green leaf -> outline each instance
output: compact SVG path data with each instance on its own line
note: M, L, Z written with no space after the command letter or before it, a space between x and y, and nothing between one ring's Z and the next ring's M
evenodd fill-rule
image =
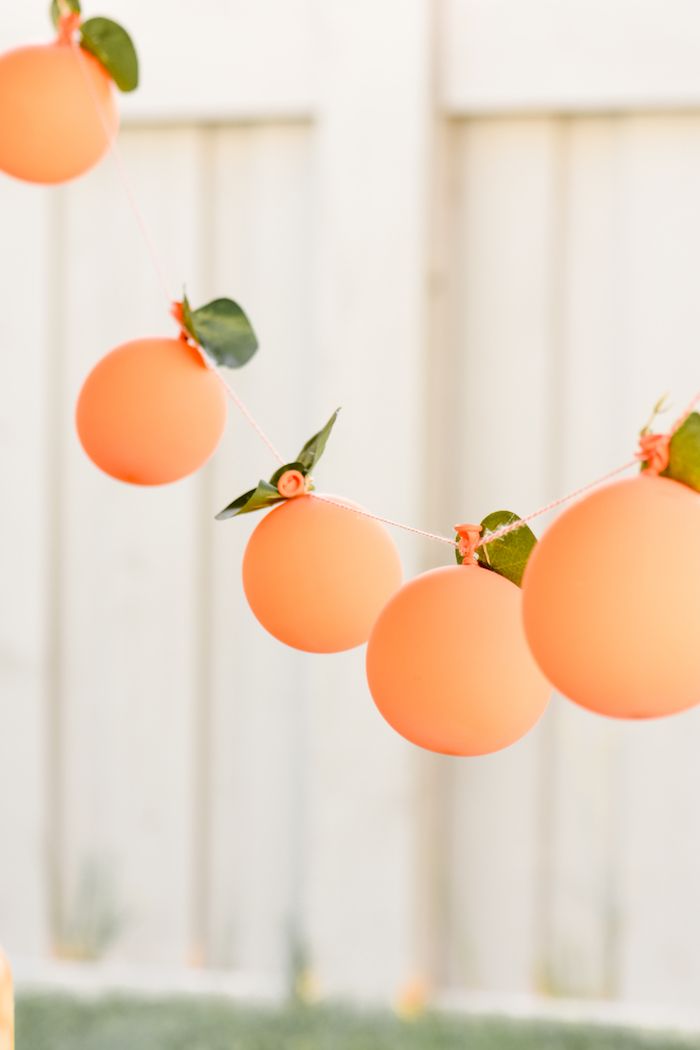
M229 518L264 509L276 503L284 501L284 497L280 495L276 487L267 481L261 480L255 489L250 490L239 497L216 515L216 520L225 520Z
M231 299L220 298L192 311L185 298L183 306L186 326L195 339L218 366L233 368L238 368L246 364L253 356L258 348L258 341L248 318L240 306Z
M137 53L131 37L121 25L107 18L99 17L89 19L81 25L81 47L95 56L112 78L122 92L131 92L137 88L139 80L139 66Z
M669 465L662 475L682 483L700 492L700 414L694 412L686 420L678 430L672 435L669 447Z
M476 552L476 559L480 565L501 575L520 587L528 559L537 541L535 535L528 526L524 525L499 539L478 548ZM495 511L481 521L483 539L505 526L520 520L519 516L510 511Z
M270 484L276 486L284 473L290 470L296 470L306 476L306 471L302 463L298 461L296 461L284 465L277 469L270 479Z
M325 449L326 445L339 413L340 409L336 409L325 426L306 443L299 454L298 461L302 465L296 469L301 469L305 475L310 473L320 459Z
M185 327L192 338L196 341L196 336L194 330L194 323L192 317L192 312L190 304L186 294L183 291L182 310L182 320Z
M62 14L61 4L56 0L52 0L50 7L50 15L54 26L58 27ZM81 8L80 0L63 0L63 11L67 10L72 13L81 14Z

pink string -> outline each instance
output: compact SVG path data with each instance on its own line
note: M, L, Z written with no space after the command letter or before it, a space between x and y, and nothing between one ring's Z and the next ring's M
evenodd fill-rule
M280 453L257 420L240 397L230 385L200 347L197 347L206 365L215 375L232 401L248 423L261 440L268 448L280 465L284 465L287 461Z
M490 533L477 545L477 549L496 541L526 525L537 518L592 490L638 464L635 458L591 482L551 502L523 517Z
M109 151L115 166L119 181L154 269L155 275L168 303L174 299L169 290L167 277L156 244L144 215L141 210L116 136L110 127L93 83L81 58L80 46L74 38L71 43L75 57L92 99L109 145Z
M515 531L544 514L584 494L601 485L634 466L638 464L638 457L635 458L592 482L577 489L572 492L549 503L528 515L487 535L478 546L477 549L493 542ZM674 423L669 432L669 438L686 422L700 400L700 391L698 391L688 405L681 416Z
M314 498L332 505L349 512L402 530L419 536L456 547L456 542L451 538L402 523L392 519L380 516L355 506L344 503L327 496L315 493L310 493Z
M109 151L114 161L119 180L154 268L158 281L170 307L174 301L169 289L164 267L147 222L141 210L116 138L112 133L91 81L81 61L77 41L71 40L79 66L94 102L100 120L110 145ZM636 465L638 461L637 457L589 483L488 534L474 547L475 551L523 527L537 518L594 489ZM461 541L399 522L341 502L330 497L313 493L315 498L349 512L458 549ZM214 373L229 397L254 431L281 465L286 462L251 411L199 346L199 351L206 366ZM700 390L671 429L670 436L686 421L700 400Z

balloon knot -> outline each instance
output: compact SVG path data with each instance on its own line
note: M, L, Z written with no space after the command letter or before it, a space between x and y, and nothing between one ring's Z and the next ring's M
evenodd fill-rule
M480 544L482 531L482 525L466 524L455 525L455 531L459 537L458 546L459 553L462 558L462 564L469 565L473 563L475 553Z
M670 451L670 434L655 434L643 431L640 435L638 450L635 457L643 462L643 472L657 476L668 468Z
M62 13L59 19L57 29L57 38L59 43L64 44L69 44L73 43L75 34L81 25L81 15L77 12L67 11Z
M294 469L288 469L280 477L277 483L277 488L280 495L286 498L293 498L304 495L310 491L311 479L304 476L301 471Z

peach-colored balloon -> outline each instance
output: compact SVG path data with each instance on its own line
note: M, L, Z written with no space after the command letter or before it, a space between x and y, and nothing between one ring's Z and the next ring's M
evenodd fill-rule
M0 55L0 170L25 181L43 184L62 183L85 173L99 161L107 150L118 128L119 120L112 80L99 62L90 54L72 44L56 42L51 44L22 47Z
M475 565L440 568L420 575L400 589L380 614L370 636L367 652L367 673L370 690L380 713L397 732L411 742L427 750L450 755L474 756L495 752L515 743L535 725L548 703L551 688L538 669L528 649L521 624L521 594L519 588L498 574Z
M644 475L603 487L567 509L547 531L532 553L523 580L524 627L531 649L543 672L560 692L582 706L601 714L622 718L646 718L672 714L700 702L700 496L682 484L662 478Z
M402 574L400 559L392 538L381 524L312 495L302 495L289 500L269 512L256 527L249 540L243 560L243 581L246 597L255 616L265 629L279 640L294 648L309 652L328 653L351 649L366 642L375 619L386 602L401 584ZM332 498L351 508L357 505Z
M214 372L206 367L198 351L182 340L165 338L147 338L125 343L107 354L88 375L78 399L76 421L79 438L87 454L100 469L116 479L142 485L158 485L178 480L198 470L214 452L225 427L227 408L225 393Z

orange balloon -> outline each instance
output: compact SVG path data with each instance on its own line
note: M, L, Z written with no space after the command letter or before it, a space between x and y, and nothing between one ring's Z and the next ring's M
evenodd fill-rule
M93 56L76 45L57 43L22 47L0 55L0 170L25 181L43 184L62 183L85 173L103 157L116 133L119 122L112 80L102 66Z
M527 647L521 623L521 596L519 588L498 574L476 566L445 567L422 574L402 587L380 614L370 636L367 652L367 673L370 690L380 713L399 734L423 749L449 755L473 756L496 752L516 742L534 726L547 706L551 687L539 671Z
M672 714L700 702L700 496L684 485L662 478L644 475L601 488L569 508L552 524L531 555L523 581L523 608L526 637L543 672L560 692L589 710L618 718L647 718Z
M100 469L116 479L142 485L160 485L180 479L199 469L214 452L224 431L227 413L225 393L214 372L206 367L198 351L180 339L151 338L131 341L118 347L105 356L88 375L78 399L76 417L78 435L86 453Z
M309 652L328 653L351 649L366 642L375 619L386 602L401 584L402 570L398 552L386 529L378 522L329 503L312 495L303 495L288 500L267 514L252 533L243 559L243 583L246 596L254 615L266 630L279 640L294 648ZM339 499L351 509L357 505Z

